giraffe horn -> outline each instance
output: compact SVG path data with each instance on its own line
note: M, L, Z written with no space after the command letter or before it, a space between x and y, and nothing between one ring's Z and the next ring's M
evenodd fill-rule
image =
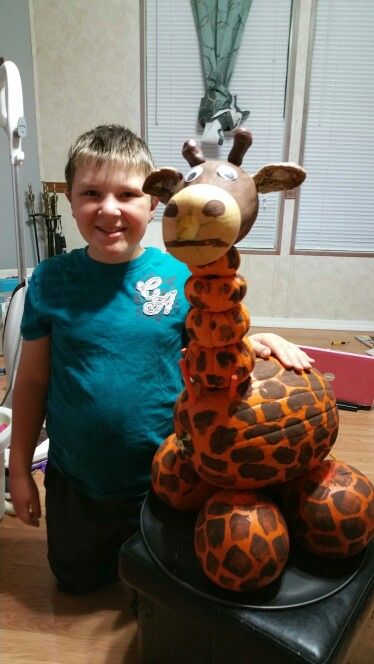
M185 141L183 146L182 153L183 157L187 160L190 166L195 166L205 162L205 158L200 148L196 144L196 142L192 139Z
M243 158L252 143L252 135L250 131L244 128L237 128L234 132L234 143L230 152L228 156L228 161L240 167Z

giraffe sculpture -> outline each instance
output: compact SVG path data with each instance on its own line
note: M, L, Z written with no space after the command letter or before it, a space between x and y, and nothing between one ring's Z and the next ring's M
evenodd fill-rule
M241 257L234 245L250 231L258 213L258 194L297 188L306 176L301 166L289 163L268 164L251 176L239 166L252 141L250 131L240 128L234 133L234 143L227 160L206 160L194 141L184 143L183 154L191 168L185 177L172 168L162 168L147 177L143 189L166 204L163 219L163 235L167 251L189 266L191 273L184 290L191 307L186 319L186 329L190 340L180 364L186 387L176 400L174 417L175 431L164 443L156 454L152 465L152 486L160 498L178 509L200 510L195 529L195 551L204 571L217 585L234 590L252 590L271 583L283 570L289 552L289 532L282 511L265 493L273 487L284 487L284 510L302 545L319 555L346 556L356 553L366 546L374 531L374 498L372 485L363 474L344 464L325 460L338 434L338 415L333 391L320 373L313 369L301 372L285 369L276 358L256 359L246 335L250 326L249 314L242 301L246 292L246 281L238 272Z

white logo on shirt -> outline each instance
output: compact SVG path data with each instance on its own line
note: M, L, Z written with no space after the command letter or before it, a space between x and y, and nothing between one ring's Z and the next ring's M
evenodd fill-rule
M162 295L159 287L162 283L162 279L159 277L151 277L146 282L138 281L135 288L140 292L142 296L146 301L143 306L143 312L146 314L151 316L159 314L163 310L164 315L168 315L171 311L177 294L177 290L172 290Z

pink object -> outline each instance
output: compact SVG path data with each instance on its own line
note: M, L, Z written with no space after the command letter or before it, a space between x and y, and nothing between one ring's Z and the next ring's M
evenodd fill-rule
M374 357L363 355L307 346L300 346L309 356L315 359L314 367L321 372L330 383L338 401L356 405L360 407L370 408L373 404L374 398Z
M1 424L0 425L0 432L1 432L6 429L9 425L8 423L3 423Z

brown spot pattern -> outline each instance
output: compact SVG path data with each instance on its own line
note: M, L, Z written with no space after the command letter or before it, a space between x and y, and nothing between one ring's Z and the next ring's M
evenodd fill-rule
M290 379L292 372L286 371L274 357L266 361L256 362L253 372L250 393L245 399L231 400L226 389L212 390L201 387L198 401L193 402L188 395L184 401L179 400L176 409L176 418L181 428L186 428L184 422L189 422L193 448L191 460L198 473L215 484L223 486L234 486L238 489L253 489L286 482L318 465L328 453L336 437L338 425L335 403L319 398L324 379L319 374L314 381L301 375L307 387L295 387ZM222 472L213 464L214 460L224 463ZM318 386L319 394L310 392L310 384ZM287 384L282 381L286 376ZM271 398L270 393L277 397Z
M242 305L236 305L227 311L215 312L201 310L194 308L190 309L186 317L186 329L188 334L192 340L196 340L201 346L208 348L214 348L234 344L240 342L249 329L249 316L246 308Z
M157 451L153 459L151 471L151 483L154 491L162 501L171 506L184 511L197 511L206 500L216 489L199 476L188 457L184 455L179 447L176 435L172 434L162 444Z
M280 574L287 560L289 539L286 524L277 506L268 499L249 492L220 491L209 499L200 512L195 526L195 552L204 571L211 580L222 587L238 591L254 589L268 584Z
M215 276L210 279L192 276L186 281L185 288L185 294L188 301L196 308L210 311L221 312L231 309L235 305L240 303L243 299L247 291L245 279L236 274L234 277L221 277Z
M326 459L318 466L304 475L296 479L284 488L284 506L289 518L292 530L302 546L313 553L327 557L346 557L357 554L369 543L374 531L374 488L370 481L360 471L340 461Z
M185 360L188 372L192 380L200 383L207 387L212 387L229 388L231 383L231 376L236 375L240 383L248 379L254 365L255 357L250 343L245 339L235 344L211 348L205 348L195 341L191 341L188 346L185 356Z

